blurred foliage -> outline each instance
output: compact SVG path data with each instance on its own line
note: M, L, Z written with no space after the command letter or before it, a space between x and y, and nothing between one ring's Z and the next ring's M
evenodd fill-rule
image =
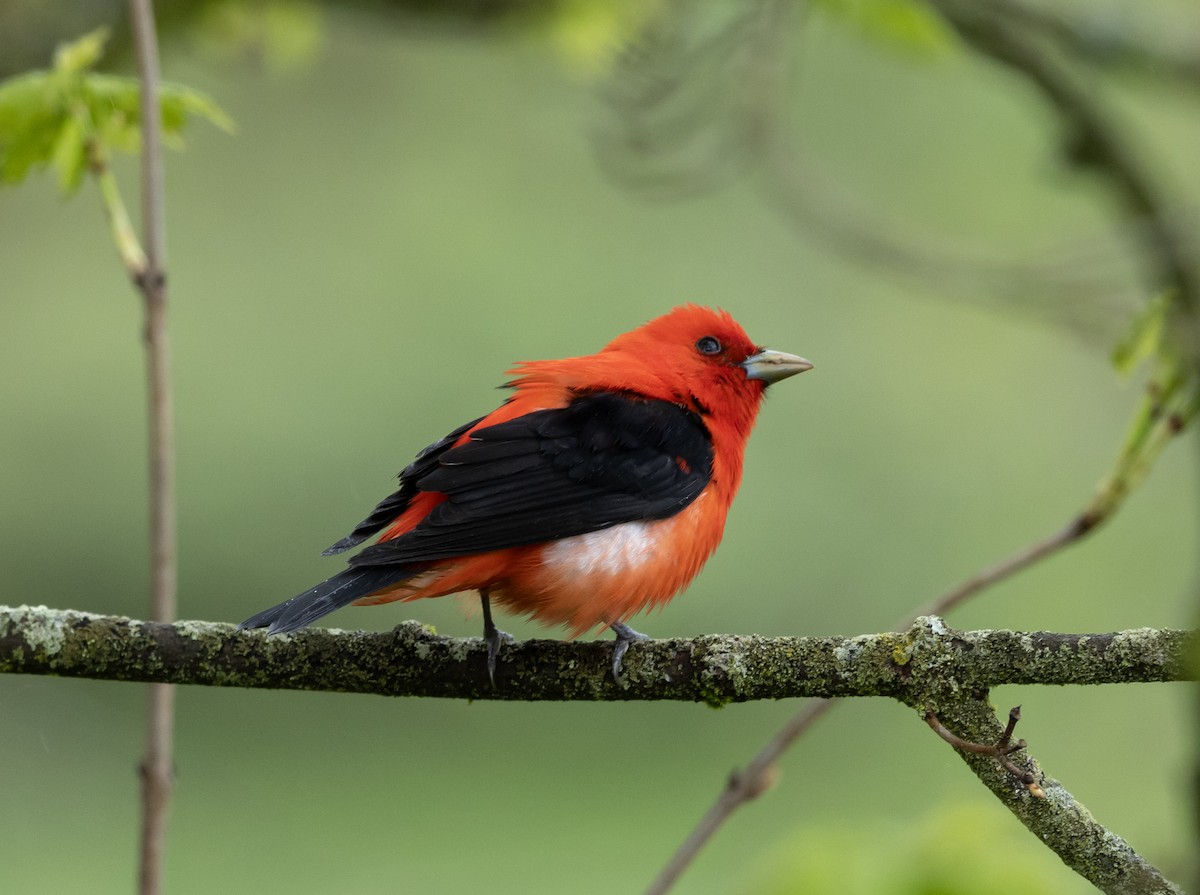
M724 29L737 28L767 13L770 7L782 5L774 0L756 0L743 4L731 4L715 0L625 0L618 2L597 2L593 0L560 0L541 9L536 19L569 66L597 78L610 74L618 59L625 53L645 53L644 42L654 42L654 51L661 51L661 34L666 29L679 35L718 34ZM858 33L885 46L920 55L937 55L958 44L949 27L923 0L816 0L816 5Z
M815 0L816 4L851 25L866 37L878 39L884 45L890 45L919 54L939 54L958 44L957 38L941 17L923 0Z
M593 0L560 0L552 11L538 15L539 26L571 69L591 77L599 77L610 70L614 59L637 38L650 20L666 13L672 4L670 0L616 0L606 3L598 3Z
M242 55L259 59L269 72L286 73L313 62L322 45L325 31L325 12L322 4L300 0L267 0L260 2L245 0L219 0L204 5L192 31L193 38L201 49L218 61L227 63Z
M1082 879L1066 882L1056 870L1061 866L1057 858L1036 843L1018 821L998 806L973 803L946 803L917 814L904 823L858 825L854 827L826 824L806 826L775 845L765 862L764 881L747 889L748 895L998 895L1062 895L1067 892L1087 892L1095 890Z

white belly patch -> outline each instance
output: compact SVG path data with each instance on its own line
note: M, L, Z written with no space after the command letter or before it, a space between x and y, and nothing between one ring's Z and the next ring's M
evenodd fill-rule
M597 573L618 574L640 566L652 557L658 538L652 527L654 522L626 522L604 529L562 539L553 543L544 555L544 561L563 571L584 576Z

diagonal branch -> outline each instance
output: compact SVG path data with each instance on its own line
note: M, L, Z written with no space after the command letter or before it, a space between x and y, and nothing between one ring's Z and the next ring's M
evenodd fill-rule
M1181 895L1181 890L1144 859L1123 839L1107 829L1057 781L1045 775L1035 760L1027 754L1015 760L1036 780L1043 797L1034 797L992 755L956 749L982 783L1029 829L1070 867L1102 891L1111 895ZM998 742L1005 733L985 698L963 698L940 703L937 716L961 738L976 742Z

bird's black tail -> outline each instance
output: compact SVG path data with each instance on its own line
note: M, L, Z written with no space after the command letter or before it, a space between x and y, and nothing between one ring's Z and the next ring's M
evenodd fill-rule
M270 634L290 632L306 626L322 617L359 599L412 576L415 571L407 566L351 567L323 582L242 622L237 630L267 627Z

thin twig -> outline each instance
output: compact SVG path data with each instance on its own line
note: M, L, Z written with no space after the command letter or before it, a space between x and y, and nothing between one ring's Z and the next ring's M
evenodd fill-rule
M140 95L143 246L147 264L133 279L144 297L147 364L151 566L151 617L158 622L172 622L176 611L176 514L173 432L173 407L166 313L167 298L165 278L166 250L164 176L161 140L161 108L159 100L159 58L152 0L129 0L141 87ZM173 688L158 683L149 687L145 754L140 766L142 785L142 813L139 867L139 892L143 895L158 895L162 885L167 817L173 781Z
M1016 724L1020 717L1020 706L1010 709L1008 722L1003 733L995 743L990 744L973 742L959 737L947 728L932 710L926 710L924 717L926 722L942 739L961 751L991 756L1011 774L1013 778L1027 788L1031 795L1037 798L1045 798L1045 793L1037 782L1034 773L1027 769L1019 767L1010 757L1012 753L1026 748L1024 739L1012 744L1011 737Z
M904 620L898 627L903 627L911 623L914 618L925 615L943 615L965 602L972 597L1080 540L1097 526L1099 521L1077 516L1066 525L1052 534L1030 544L991 566L987 567L958 584Z
M647 889L645 895L663 895L669 891L698 854L734 811L768 790L775 774L774 768L778 760L790 746L836 704L832 699L812 699L751 759L742 771L731 774L725 788L714 803L696 825Z

